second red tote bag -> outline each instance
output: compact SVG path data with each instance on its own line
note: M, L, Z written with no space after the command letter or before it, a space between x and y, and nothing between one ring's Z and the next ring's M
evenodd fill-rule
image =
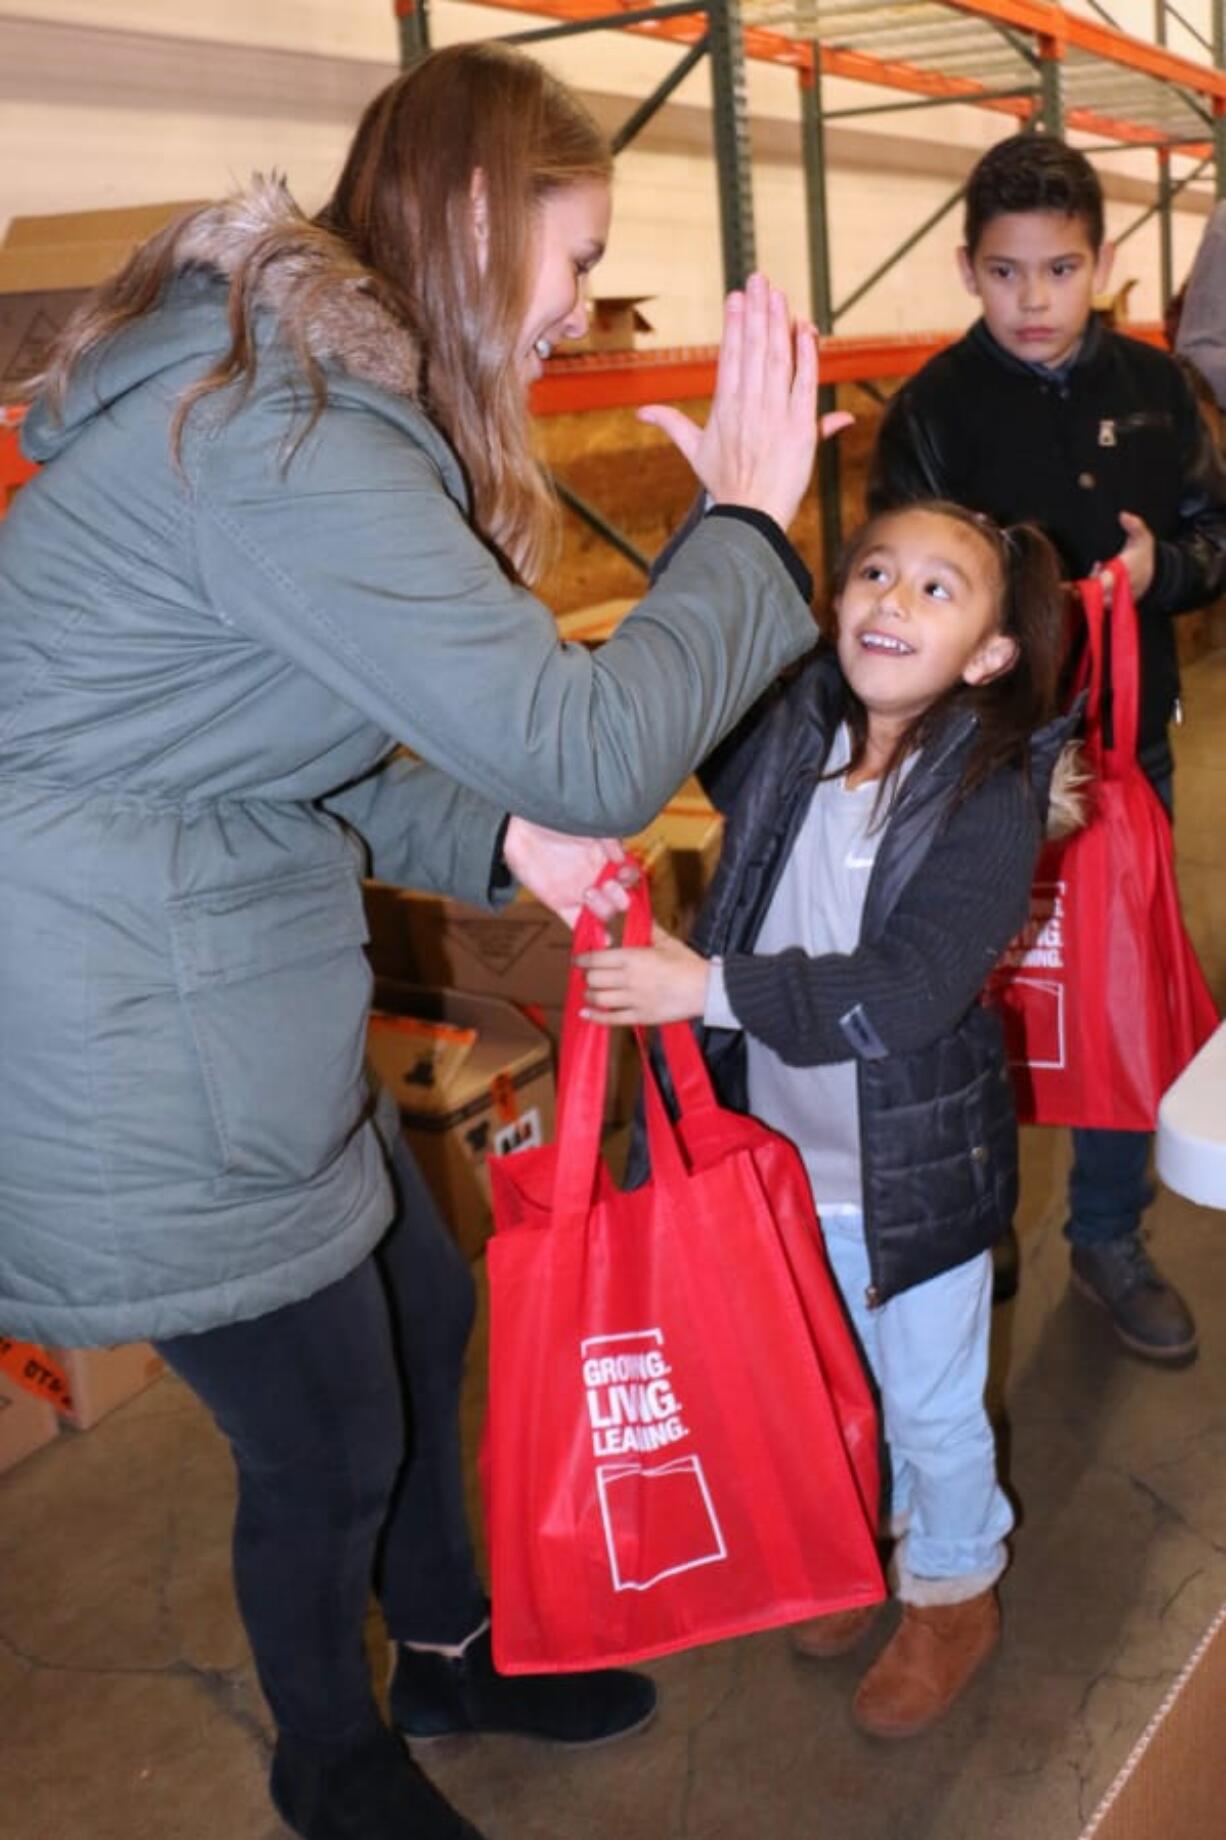
M1021 1122L1142 1131L1153 1130L1161 1096L1217 1025L1217 1012L1183 924L1175 875L1171 823L1136 759L1139 694L1139 653L1137 617L1125 568L1115 560L1106 567L1114 582L1110 608L1106 608L1101 577L1078 584L1086 619L1089 674L1085 748L1093 774L1088 822L1077 835L1042 850L1032 889L1030 922L1009 948L989 991L1001 1005ZM1108 648L1112 691L1112 741L1104 739L1103 704Z

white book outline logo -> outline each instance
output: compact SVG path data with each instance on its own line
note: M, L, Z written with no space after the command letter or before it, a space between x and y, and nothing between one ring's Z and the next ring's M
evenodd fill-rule
M700 1457L693 1453L660 1464L648 1465L634 1461L620 1461L596 1466L597 1494L614 1592L649 1590L666 1579L727 1559L728 1550ZM645 1579L624 1577L619 1562L609 1491L614 1483L634 1476L642 1488L654 1480L688 1474L693 1476L703 1503L711 1540L710 1548L694 1557L662 1569ZM643 1330L590 1337L580 1340L581 1358L586 1361L596 1350L607 1350L609 1344L620 1345L649 1343L662 1350L665 1336L658 1327Z
M665 1464L650 1467L634 1463L601 1465L597 1470L597 1487L614 1592L649 1590L664 1580L727 1559L727 1548L701 1462L697 1455L691 1454ZM657 1479L685 1472L691 1473L696 1480L706 1512L713 1545L711 1550L640 1579L624 1578L620 1570L608 1492L610 1484L630 1476L637 1477L641 1487Z
M1056 1046L1054 1059L1038 1058L1027 1051L1025 1058L1012 1064L1041 1069L1064 1069L1066 1064L1064 985L1058 981L1020 974L1016 974L1011 981L1015 987L1029 987L1054 999L1056 1019Z

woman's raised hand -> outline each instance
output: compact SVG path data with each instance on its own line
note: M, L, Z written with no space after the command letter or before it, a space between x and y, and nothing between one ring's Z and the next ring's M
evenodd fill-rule
M602 920L608 921L628 907L627 887L638 880L638 870L626 860L623 847L618 839L573 837L512 815L507 826L502 851L505 862L518 881L573 928L583 907L588 907ZM624 864L617 878L596 886L609 862Z
M744 292L727 296L715 394L707 424L701 428L682 412L668 405L649 405L639 412L640 418L660 428L675 442L714 501L765 511L786 529L791 523L811 479L819 430L817 415L818 361L816 330L806 321L793 326L786 297L759 274L751 275ZM821 436L833 436L855 418L839 412L822 418Z

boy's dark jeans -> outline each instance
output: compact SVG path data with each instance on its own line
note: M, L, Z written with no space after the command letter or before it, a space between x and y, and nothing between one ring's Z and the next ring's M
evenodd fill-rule
M1147 1176L1153 1133L1128 1131L1073 1129L1073 1161L1069 1181L1069 1217L1063 1232L1075 1246L1098 1246L1136 1233L1143 1212L1155 1195ZM1169 763L1163 772L1149 772L1151 782L1168 815L1173 817L1173 776Z
M475 1571L463 1500L459 1438L459 1379L475 1306L471 1275L403 1146L393 1156L401 1203L397 1221L375 1255L329 1289L260 1318L158 1343L161 1354L208 1406L231 1445L239 1477L233 1556L237 1598L264 1690L279 1729L313 1741L345 1738L377 1720L362 1632L373 1570L389 1632L398 1639L441 1644L459 1643L485 1619L488 1604Z

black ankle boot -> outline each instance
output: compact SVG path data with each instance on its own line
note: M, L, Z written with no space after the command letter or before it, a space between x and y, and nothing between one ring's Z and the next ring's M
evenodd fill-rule
M381 1725L357 1739L343 1743L316 1743L283 1734L278 1737L270 1778L271 1799L283 1821L304 1840L483 1840L477 1829L459 1815L413 1763L394 1734Z
M459 1658L395 1645L395 1665L389 1694L392 1724L415 1744L467 1732L515 1733L575 1746L601 1743L641 1729L653 1718L656 1707L656 1686L645 1676L622 1669L551 1675L499 1676L492 1661L490 1630L486 1629L470 1641Z

